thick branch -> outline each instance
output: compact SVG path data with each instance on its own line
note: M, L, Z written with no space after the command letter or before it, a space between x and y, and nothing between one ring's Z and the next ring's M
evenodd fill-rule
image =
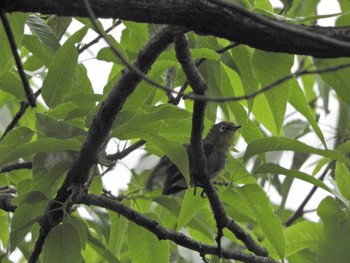
M97 114L95 115L88 133L87 138L67 175L66 179L59 190L55 199L48 208L46 213L42 218L40 223L41 227L39 238L37 240L36 245L29 262L35 262L41 251L44 240L53 227L59 223L63 217L62 204L65 203L70 211L71 204L69 202L74 190L80 191L87 180L90 169L97 161L98 154L107 138L115 118L120 111L128 96L134 91L136 87L142 79L140 75L127 68L124 73L110 93L108 97L101 105ZM163 27L155 34L140 52L134 64L138 69L146 73L150 70L152 65L162 51L167 48L170 43L172 43L175 36L184 32L184 29L179 27Z
M252 12L240 6L231 4L221 0L179 0L175 1L167 0L150 1L142 0L90 0L91 5L97 17L104 18L117 18L141 22L186 26L200 34L207 35L212 35L225 38L238 43L246 44L252 47L268 51L308 55L325 58L350 56L350 27L341 27L337 28L296 25L274 20ZM46 14L55 14L63 16L71 16L88 17L81 0L3 0L4 10L10 12L18 11L25 12L38 12Z
M160 240L171 240L181 246L185 247L194 251L198 251L201 255L206 254L218 255L217 251L217 247L208 245L198 242L179 232L169 230L160 225L158 222L145 216L130 208L108 197L92 195L93 194L81 194L76 201L77 204L93 205L111 210L125 217L131 221L155 234ZM233 252L228 250L222 249L222 257L227 258L234 259L249 263L277 263L273 259L265 257L256 256L238 251Z

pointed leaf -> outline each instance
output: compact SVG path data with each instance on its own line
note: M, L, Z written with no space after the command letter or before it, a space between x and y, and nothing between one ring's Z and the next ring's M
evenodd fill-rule
M290 74L292 65L293 65L294 57L286 54L274 53L273 56L268 52L263 51L255 50L253 57L253 62L255 75L257 79L260 83L262 88L285 76ZM270 107L277 133L279 133L282 127L283 122L286 109L287 101L289 96L290 86L290 82L284 82L264 93Z
M346 164L350 165L350 162L344 155L337 151L333 150L324 150L315 148L294 139L282 137L270 137L258 139L250 143L247 148L244 156L244 160L246 160L253 156L257 154L262 153L273 151L294 151L313 154L319 155L343 162Z
M54 108L63 102L68 94L73 83L73 79L75 72L77 66L78 52L74 44L82 40L85 35L88 29L84 27L71 36L58 51L55 56L50 66L49 70L45 79L42 86L42 96L45 102L50 108Z
M10 244L10 252L17 248L19 244L25 237L32 227L43 214L49 201L44 201L38 202L30 204L24 204L16 208L15 212L11 221Z
M156 236L149 231L135 224L136 223L129 222L128 229L128 246L130 251L130 255L133 263L144 263L165 262L169 262L169 241L165 240L160 241Z
M304 94L298 84L296 80L292 80L294 81L291 81L292 87L291 89L289 101L291 105L303 115L308 121L318 136L325 148L327 147L326 144L325 139L322 132L317 123L314 116L312 114L309 106L306 100L306 98Z
M348 200L350 200L350 174L349 170L346 165L340 162L337 162L336 164L335 175L336 182L339 190L342 195Z
M293 225L285 229L284 230L284 235L286 247L285 257L288 257L304 249L311 248L322 244L324 240L323 229L323 225L319 223L305 221ZM262 246L266 248L269 252L269 256L276 258L278 257L277 253L273 250L271 244L266 240L262 241Z
M283 259L285 254L285 244L282 225L279 219L275 214L273 209L266 194L260 186L256 184L248 184L242 187L237 188L240 196L253 213L257 222L261 228L264 234L269 241L277 252L280 258Z
M29 15L29 16L26 23L29 27L33 33L35 33L43 44L51 49L53 52L57 52L57 51L60 47L59 41L51 29L39 16L35 15Z
M340 70L333 71L326 73L320 74L321 79L329 85L333 89L334 89L340 99L349 105L350 103L350 98L347 86L350 80L350 68L348 67ZM335 59L314 59L315 64L318 69L323 69L338 66L344 64L349 64L350 60L349 58L339 58Z
M197 195L195 196L192 189L188 189L187 191L186 189L185 195L182 202L180 213L178 219L177 231L178 231L190 221L197 213L207 202L207 200Z
M66 150L79 151L81 147L81 142L75 139L62 140L56 139L48 138L32 142L21 145L9 152L0 159L0 167L6 164L19 158L28 156L36 153L45 152L54 152Z
M64 223L53 228L48 235L45 241L43 249L43 262L59 263L63 263L68 262L76 263L81 262L82 259L80 251L81 249L81 242L79 237L79 233L74 225L70 223Z
M278 165L272 163L269 163L262 165L253 172L258 173L269 173L286 175L286 176L299 179L312 184L325 190L329 192L331 192L327 186L321 181L307 174L300 171L291 169L287 169Z

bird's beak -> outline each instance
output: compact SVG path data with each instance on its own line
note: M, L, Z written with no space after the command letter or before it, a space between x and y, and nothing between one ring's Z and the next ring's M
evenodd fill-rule
M241 128L243 126L237 125L239 126L233 126L230 128L234 131L235 131Z

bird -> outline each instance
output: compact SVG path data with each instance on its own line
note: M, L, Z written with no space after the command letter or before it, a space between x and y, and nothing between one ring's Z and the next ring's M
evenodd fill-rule
M212 126L207 135L203 140L203 147L207 162L207 170L211 179L215 177L225 166L227 161L227 155L231 146L234 144L235 140L236 131L242 127L240 126L228 121L222 121ZM146 183L146 189L151 191L155 185L162 186L163 188L162 194L165 195L177 194L179 192L188 188L185 178L175 164L166 156L164 155L151 173ZM185 144L184 146L188 154L189 161L190 175L192 170L191 155L191 149L190 144ZM195 182L191 174L190 185L201 186L200 183Z

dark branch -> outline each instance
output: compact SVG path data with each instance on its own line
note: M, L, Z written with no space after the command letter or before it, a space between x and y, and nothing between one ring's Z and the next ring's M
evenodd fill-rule
M247 247L251 251L258 255L267 256L267 251L263 248L246 232L231 219L227 217L223 204L220 200L215 187L208 174L202 140L203 125L206 102L204 101L195 101L194 106L192 120L191 145L192 155L192 161L195 168L195 176L194 180L196 185L196 180L200 180L205 192L208 197L217 224L218 232L216 240L218 245L219 255L221 248L222 229L226 227L232 231ZM206 96L207 86L200 74L195 63L192 59L189 50L186 37L185 36L181 36L176 39L175 44L176 55L184 71L189 83L193 89L196 95Z
M0 209L1 209L7 212L14 212L16 208L16 206L11 204L11 202L14 197L12 195L8 194L1 194L0 192Z
M36 105L36 96L34 95L27 78L20 58L17 51L17 47L15 41L9 22L4 11L1 8L0 13L0 15L3 26L8 39L9 44L17 66L18 72L20 76L24 89L26 96L28 102L31 107L35 107Z
M141 70L134 65L129 62L114 46L108 38L105 32L99 28L99 27L95 21L97 19L88 1L89 0L83 0L85 4L85 6L88 11L89 16L92 24L94 28L107 43L116 57L120 59L123 64L129 69L135 72L137 75L150 84L161 89L165 90L169 89L168 88L151 79ZM186 30L184 27L184 31L189 31L187 30Z
M95 44L97 44L103 37L100 35L88 43L78 48L78 53L80 54ZM105 30L106 35L107 34L122 23L121 22L120 20L117 20L114 24Z
M103 101L97 113L94 117L86 139L67 176L62 186L59 190L55 199L49 206L46 213L41 220L41 230L34 250L30 260L34 263L41 252L42 244L53 227L63 220L63 212L60 204L68 202L73 193L73 189L81 190L88 177L89 172L92 166L96 164L98 155L102 147L107 139L114 120L117 115L120 111L129 95L134 91L136 87L142 79L136 72L127 68L122 76L116 84L105 101ZM176 36L184 32L184 28L174 27L162 27L158 32L153 35L143 49L139 53L133 66L146 73L150 70L152 65L162 51L166 49ZM68 204L66 213L70 213L71 204Z
M217 247L208 245L198 242L179 232L169 230L160 225L156 220L151 219L144 215L134 210L111 198L102 196L98 196L90 194L81 194L74 202L78 204L92 205L105 208L115 212L125 217L131 221L155 234L159 240L170 240L179 245L198 252L202 255L208 254L219 255ZM249 263L278 263L270 258L257 256L239 251L232 252L228 250L222 249L222 255L224 258L233 259Z
M318 74L322 74L344 69L350 67L350 63L345 63L347 64L343 64L335 66L322 69L312 70L301 70L294 73L289 74L276 80L270 84L266 86L255 92L245 95L240 96L224 97L216 97L206 96L195 94L185 94L180 92L172 91L173 93L177 93L185 99L189 99L197 101L215 102L220 103L231 101L249 100L277 86L282 83L291 79L299 77L303 75Z
M140 140L138 141L132 145L120 152L118 152L114 154L107 155L106 158L107 160L114 161L120 160L124 158L132 152L140 147L146 143L144 140Z
M121 0L90 0L91 7L98 18L116 18L141 22L184 26L200 34L220 37L256 48L268 51L305 55L327 58L350 56L350 27L324 27L297 25L275 20L252 12L242 6L236 5L220 0L179 0L175 1L167 0L150 1L132 0L127 1ZM5 12L12 12L16 11L49 14L54 14L62 16L71 16L88 17L87 11L83 8L80 0L15 0L2 0Z
M19 110L8 126L6 128L0 139L0 143L2 141L7 134L9 132L14 128L21 118L25 113L27 109L30 105L31 104L27 101L23 101L22 103L21 101L21 105ZM40 95L41 91L40 89L34 93L35 98L36 98Z
M300 205L294 213L285 221L284 225L287 227L291 226L297 219L303 216L305 207L318 188L317 186L313 186L309 193L308 194ZM334 162L330 162L332 163L329 163L321 175L319 179L319 180L323 181L329 170L333 165L334 167Z
M25 169L32 169L32 162L21 162L23 163L18 163L5 166L0 170L0 173L3 173L10 172L14 170Z

